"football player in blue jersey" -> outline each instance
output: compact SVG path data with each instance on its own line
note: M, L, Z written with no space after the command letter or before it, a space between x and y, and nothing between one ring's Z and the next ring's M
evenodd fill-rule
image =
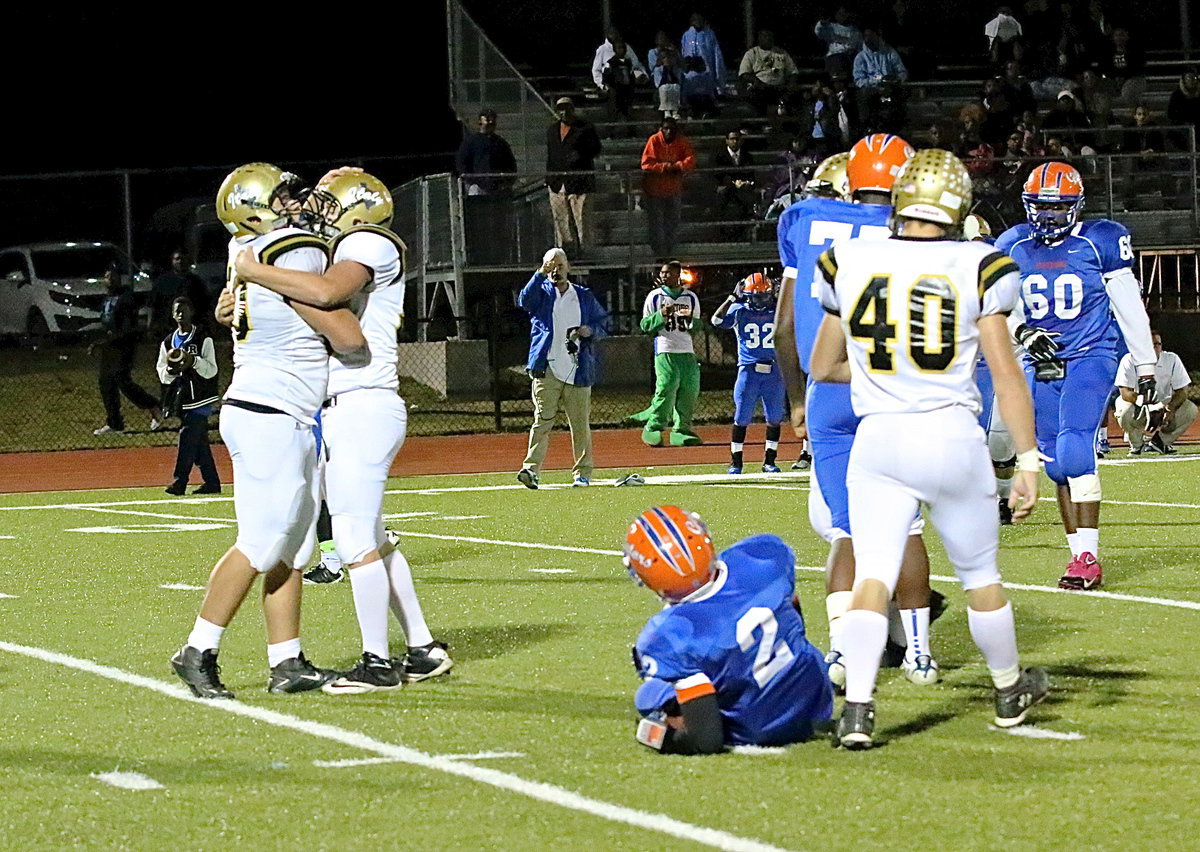
M791 549L775 535L755 535L716 555L707 528L699 516L674 506L661 506L644 512L629 526L624 546L624 562L636 582L646 585L668 604L645 625L633 650L634 664L643 680L634 700L641 717L636 732L638 742L664 753L691 754L716 753L733 744L776 746L805 741L832 722L833 695L821 652L808 641L794 583L795 561Z
M1017 327L1015 336L1026 352L1026 371L1033 393L1039 449L1045 459L1046 474L1057 484L1057 498L1072 557L1058 586L1068 589L1093 589L1101 585L1102 575L1098 554L1101 489L1093 443L1114 382L1122 338L1132 356L1138 376L1137 406L1151 407L1157 404L1154 374L1155 355L1140 286L1131 269L1134 258L1129 231L1110 219L1080 221L1085 189L1079 171L1064 163L1052 162L1035 168L1025 183L1022 198L1029 220L1002 233L995 246L1018 262L1022 275L1022 300L1026 323Z
M766 423L766 446L762 473L780 473L776 461L785 409L786 394L782 376L776 362L774 339L776 293L772 282L762 273L754 273L739 283L736 289L714 313L710 322L717 328L733 328L737 337L738 349L738 371L734 389L735 412L731 438L731 461L728 474L742 474L744 442L757 405L761 399Z
M901 137L876 133L857 142L850 153L831 156L818 167L806 188L810 196L786 209L778 224L780 256L784 270L776 314L776 355L792 405L791 420L799 438L807 434L813 457L813 476L809 502L809 519L815 531L831 544L826 567L826 605L830 637L829 665L831 678L838 688L845 683L842 663L841 620L848 608L855 574L845 473L859 420L854 414L847 385L804 381L817 331L824 318L815 271L817 258L829 245L856 237L887 239L890 234L890 191L896 175L914 151ZM939 675L929 647L930 595L927 554L920 533L923 523L916 517L896 598L900 613L889 648L907 647L900 665L914 683L935 683Z

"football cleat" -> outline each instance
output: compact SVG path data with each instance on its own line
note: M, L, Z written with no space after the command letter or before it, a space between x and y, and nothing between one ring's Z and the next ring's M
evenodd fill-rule
M425 646L409 647L404 657L400 662L403 680L408 683L418 682L444 674L452 668L453 660L448 656L445 643L434 641Z
M1163 455L1174 455L1178 452L1174 447L1166 444L1160 433L1156 433L1150 440L1149 445L1151 448Z
M320 669L312 665L302 653L296 657L282 661L271 669L267 690L276 694L291 694L319 689L337 677L338 673L332 670Z
M1013 515L1012 510L1006 498L1000 498L998 502L998 507L999 521L1000 525L1012 525L1013 521Z
M781 469L777 465L773 464L763 463L761 470L764 473L780 473Z
M791 469L794 470L807 470L811 468L812 460L811 454L807 451L802 451L796 461L792 464Z
M994 724L998 727L1005 728L1014 727L1021 724L1025 719L1027 712L1047 696L1049 688L1047 673L1042 668L1031 667L1021 671L1018 681L1010 687L1003 689L994 689L995 713Z
M706 526L700 516L675 506L665 505L648 510L636 518L629 527L624 542L624 564L636 583L646 586L668 602L677 602L709 583L716 576L717 568L713 544Z
M732 475L738 475L742 474L743 470L742 466L737 464L731 464L727 470L727 474Z
M587 477L576 475L573 480L572 487L586 487L590 486L590 479Z
M1078 590L1089 590L1099 587L1102 581L1102 572L1100 563L1094 554L1085 552L1075 557L1069 562L1065 572L1058 582L1059 588Z
M922 654L911 660L906 659L901 666L905 676L910 682L920 685L931 685L937 683L939 678L939 670L936 662L930 655Z
M825 657L825 662L827 666L828 676L830 682L834 688L836 694L843 694L845 689L846 673L842 653L835 650L830 650Z
M523 468L517 475L518 481L526 487L532 490L537 490L539 486L539 481L538 474L531 469L527 468Z
M197 698L208 699L230 700L236 696L220 681L220 668L217 662L217 649L201 651L191 646L183 646L171 659L171 664L174 670Z
M845 702L833 738L833 747L840 747L850 750L870 749L873 745L874 713L874 703Z
M323 685L321 690L332 695L360 694L383 690L399 689L403 685L402 672L391 660L382 658L365 651L354 668Z
M645 477L637 473L632 473L618 479L614 484L616 487L629 486L637 486L646 484Z
M344 573L341 569L333 571L322 562L303 575L303 580L304 584L330 584L339 582L344 578Z

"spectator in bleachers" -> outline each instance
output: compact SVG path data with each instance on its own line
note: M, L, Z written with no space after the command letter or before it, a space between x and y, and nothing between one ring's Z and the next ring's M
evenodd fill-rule
M1072 148L1068 146L1062 138L1056 135L1050 135L1046 137L1044 149L1044 156L1053 160L1069 160L1076 155L1076 151Z
M878 131L898 132L905 121L901 86L908 78L908 72L895 49L886 43L875 29L867 28L863 34L863 45L853 62L853 78L857 91L858 113L865 126L866 134Z
M956 142L953 132L941 121L936 121L926 129L924 144L920 147L935 148L950 150L955 150Z
M628 122L631 118L636 83L648 79L644 73L638 78L633 62L633 57L624 41L618 36L613 43L613 54L606 62L602 70L602 90L606 95L609 121L616 122L621 120ZM625 131L626 135L631 135L632 129L626 124Z
M673 252L681 216L684 175L694 170L696 166L694 149L689 140L679 133L677 123L674 118L663 118L658 131L649 137L642 153L641 166L651 248L656 258L665 258Z
M1044 151L1041 122L1035 111L1026 110L1020 117L1016 125L1016 130L1023 134L1023 149L1034 157L1042 156Z
M1060 3L1059 23L1059 35L1057 43L1057 65L1056 72L1060 75L1073 76L1086 62L1087 44L1084 32L1077 20L1074 5L1070 2Z
M1010 100L1002 77L996 77L985 81L981 101L986 113L980 129L982 139L997 150L1003 147L1004 140L1015 126L1018 113Z
M728 85L728 74L724 58L717 37L702 14L695 12L690 16L690 25L681 38L680 49L685 72L683 85L689 96L705 98L715 104L718 93L726 92Z
M982 127L986 117L986 112L981 104L972 103L962 106L958 116L958 129L957 138L953 149L955 154L961 159L973 179L979 179L987 176L993 169L992 159L995 150L982 139Z
M774 34L769 28L758 32L757 44L745 53L739 65L739 77L745 97L752 103L761 115L776 111L779 104L785 102L794 91L798 77L798 68L789 54L776 45Z
M656 107L665 117L679 118L682 101L681 85L684 73L681 66L681 55L665 31L659 30L655 38L655 47L648 52L647 62L657 94Z
M1173 125L1180 125L1200 129L1200 76L1193 68L1182 75L1178 87L1172 92L1168 102L1167 114L1169 123ZM1180 150L1189 151L1192 143L1189 134L1176 131L1172 133L1174 143Z
M604 90L603 72L606 65L615 53L615 45L617 41L624 41L617 28L611 28L607 31L605 41L599 46L595 52L592 65L592 79L598 89ZM635 76L643 80L649 80L649 75L634 50L627 45L629 55L633 68Z
M1010 60L1005 63L1002 81L1010 103L1018 115L1028 110L1036 113L1037 104L1031 85L1022 72L1022 64L1016 60Z
M1127 124L1122 134L1120 147L1121 153L1148 155L1128 160L1128 167L1132 175L1130 199L1140 199L1150 196L1161 196L1164 186L1160 172L1162 162L1151 155L1163 153L1166 149L1166 140L1163 132L1153 120L1150 110L1141 103L1133 111L1131 123Z
M832 77L850 78L854 60L862 44L862 33L854 23L849 9L843 5L838 5L831 22L827 17L820 17L814 28L814 35L826 44L825 67L827 73Z
M466 195L471 196L503 195L511 191L513 178L505 175L516 174L517 164L512 149L508 142L497 133L497 115L494 110L485 108L478 113L478 132L469 132L464 136L456 155L456 174L466 179Z
M1077 96L1067 88L1058 93L1054 108L1047 113L1042 123L1043 129L1066 131L1063 136L1068 139L1073 139L1075 134L1071 131L1089 129L1091 124L1086 114L1080 109Z
M1079 76L1079 90L1078 95L1081 109L1092 127L1098 131L1116 123L1112 108L1112 101L1104 82L1096 72L1086 68ZM1093 142L1093 147L1107 147L1107 142L1103 134L1097 133L1090 137Z
M1146 61L1142 48L1135 42L1131 42L1129 31L1119 27L1113 29L1109 39L1098 56L1097 67L1100 73L1108 80L1123 103L1127 105L1140 103L1146 89L1145 66Z
M758 197L756 186L753 155L745 149L741 132L735 128L726 133L724 141L712 154L709 165L713 168L716 185L716 219L723 221L744 221L756 218ZM745 231L727 225L723 230L723 237L727 240L732 240L744 235Z
M984 34L988 41L989 56L993 65L1002 67L1009 59L1021 60L1024 52L1022 41L1023 31L1021 24L1013 15L1010 6L1002 5L996 8L996 16L985 25Z
M546 136L547 152L546 179L557 245L576 255L590 247L590 223L586 209L588 194L595 190L594 162L602 149L599 137L593 125L576 115L573 101L568 97L559 97L554 104L559 118L547 127Z
M805 150L812 153L818 161L847 148L848 143L840 127L841 102L828 79L822 79L814 84L804 101L798 117L798 131L805 143Z
M818 159L809 148L810 138L797 134L792 137L787 148L776 157L776 165L772 172L772 182L767 198L776 202L768 212L767 218L777 218L782 209L799 199L801 193L814 165L824 157ZM773 211L776 215L772 217Z

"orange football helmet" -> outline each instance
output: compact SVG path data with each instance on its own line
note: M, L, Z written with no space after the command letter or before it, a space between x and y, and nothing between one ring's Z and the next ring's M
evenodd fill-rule
M878 133L862 138L851 148L846 169L849 190L852 198L858 191L874 191L890 193L896 177L900 170L915 152L911 145L897 135Z
M1073 167L1063 162L1051 162L1034 168L1023 186L1022 200L1031 229L1036 237L1043 242L1054 242L1062 238L1075 226L1084 205L1084 188L1081 174Z
M706 526L697 514L688 512L676 506L667 505L648 510L634 520L627 533L624 548L624 564L636 582L649 588L666 601L676 603L711 581L716 574L716 563L713 545Z
M765 274L756 272L744 279L739 285L739 291L751 308L758 310L766 310L774 307L775 297L774 287L771 281Z

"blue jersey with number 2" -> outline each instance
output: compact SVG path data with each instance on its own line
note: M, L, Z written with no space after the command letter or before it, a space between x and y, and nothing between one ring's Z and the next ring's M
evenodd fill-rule
M1004 232L996 242L996 248L1009 254L1020 266L1022 277L1022 299L1026 321L1029 325L1059 334L1057 357L1066 361L1090 355L1114 356L1122 344L1121 334L1112 313L1104 279L1105 275L1131 266L1134 258L1130 235L1125 227L1111 220L1101 219L1078 223L1064 239L1052 246L1035 239L1028 224L1020 224Z
M818 329L826 314L819 302L819 290L814 284L817 257L829 246L856 237L887 239L890 234L888 223L892 207L885 205L859 204L833 199L813 197L802 200L788 207L779 219L778 228L779 251L785 277L795 276L794 309L795 335L800 364L805 373L810 372L809 362Z
M832 695L822 654L806 640L803 617L793 604L795 563L792 551L778 536L758 535L739 542L719 555L726 569L707 596L670 606L651 618L635 643L640 676L673 683L702 672L713 684L724 721L726 741L737 744L777 745L800 741L812 735L812 722L832 717Z

